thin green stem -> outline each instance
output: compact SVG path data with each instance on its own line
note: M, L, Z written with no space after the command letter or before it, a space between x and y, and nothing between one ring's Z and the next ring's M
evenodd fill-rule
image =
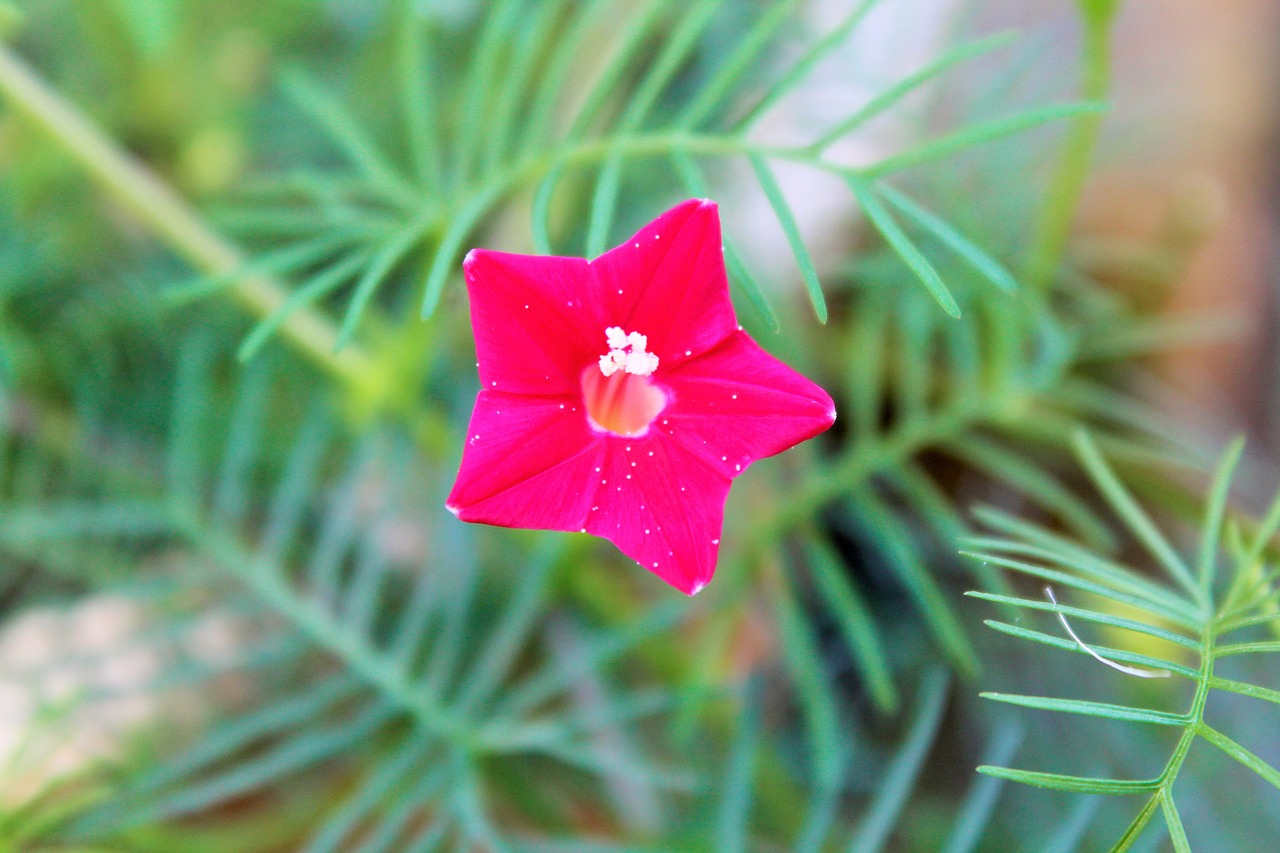
M1028 252L1024 276L1027 284L1034 290L1043 290L1049 283L1064 253L1069 234L1088 173L1104 114L1086 113L1076 117L1066 139L1040 211ZM1083 12L1084 26L1082 52L1082 97L1090 101L1104 101L1110 92L1111 74L1111 25L1120 2L1086 4Z
M0 44L0 90L15 108L61 144L99 183L137 215L153 233L197 267L212 275L237 275L248 262L240 250L215 232L201 216L151 171L116 145L79 110L49 88L9 49ZM312 309L302 309L293 312L281 325L280 333L319 366L349 383L360 383L372 368L369 357L352 346L335 353L337 330L327 317ZM264 318L273 315L289 296L286 290L267 276L250 274L239 276L231 292L255 317Z

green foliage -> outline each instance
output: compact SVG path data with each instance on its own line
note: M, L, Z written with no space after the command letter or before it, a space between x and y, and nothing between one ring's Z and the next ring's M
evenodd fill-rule
M1208 697L1278 700L1265 675L1227 674L1225 665L1275 659L1274 511L1257 526L1227 511L1231 456L1209 492L1200 545L1189 558L1149 518L1191 503L1181 472L1201 450L1133 389L1144 356L1214 330L1202 318L1169 320L1054 255L1043 281L1021 266L1029 222L1069 223L1075 196L1027 178L1064 169L1081 181L1106 88L1061 103L1060 85L1021 101L1034 68L1057 82L1032 37L953 38L893 80L867 74L848 54L895 4L863 0L825 30L804 22L807 4L597 0L590 2L276 4L190 0L153 15L133 0L20 4L28 21L0 54L0 162L0 664L46 653L48 671L0 693L36 697L18 725L30 739L0 767L0 848L159 850L900 850L1089 849L1115 815L1084 797L1057 811L1009 779L1146 796L1130 838L1160 809L1181 844L1173 784L1196 777L1190 746L1202 741L1275 784L1275 771L1246 749L1266 724L1208 725ZM770 282L744 248L762 236L726 206L725 258L745 320L771 349L831 390L841 417L832 433L753 469L734 486L717 580L695 599L678 601L609 548L582 537L464 526L442 510L474 390L473 350L456 281L466 247L594 255L683 195L754 200L794 262L789 288ZM1013 620L1018 609L1129 632L1153 646L1098 650L1112 660L1174 673L1158 686L1191 685L1191 713L1166 710L1143 692L1114 701L994 694L1008 704L1177 734L1176 748L1138 736L1126 741L1133 762L1165 761L1162 775L1138 782L991 768L1072 756L974 697L973 681L1025 674L973 621L959 591L975 586L1004 609L998 630L1083 655L1076 643ZM790 169L816 170L856 217L833 250L812 245ZM866 99L808 124L790 112L829 68L866 86ZM901 140L855 166L839 150L886 118L902 122ZM1082 428L1085 465L1130 531L1119 536L1070 463ZM997 535L970 540L984 560L955 559L977 500L1018 509L980 514ZM1063 605L1023 598L1001 566L1053 583ZM132 627L104 638L90 616L106 600ZM1081 4L1099 46L1118 4ZM1081 656L1042 669L1066 681L1103 667ZM1149 550L1167 583L1125 566L1134 543ZM1068 133L1069 152L1053 166L1053 134ZM1227 816L1261 808L1239 796ZM1136 485L1132 498L1102 455Z
M1100 794L1140 798L1142 806L1113 849L1128 850L1159 811L1177 851L1191 850L1173 790L1198 739L1212 745L1279 790L1280 770L1207 722L1207 713L1216 690L1280 704L1280 692L1261 685L1222 677L1215 671L1230 655L1267 655L1280 650L1275 641L1244 638L1280 631L1274 573L1264 561L1280 522L1280 498L1251 536L1246 536L1238 522L1226 524L1225 514L1232 477L1243 452L1243 441L1236 442L1220 462L1205 506L1200 544L1193 561L1180 554L1121 483L1089 437L1078 436L1077 450L1095 485L1132 535L1167 577L1161 584L1106 555L1000 513L988 513L985 519L1001 536L971 540L974 558L1074 591L1091 603L1086 607L982 593L970 594L1028 612L1044 611L1154 639L1152 654L1099 647L1103 657L1189 681L1195 688L1185 711L1171 712L1133 705L1064 698L987 693L986 698L1023 707L1176 730L1180 735L1160 774L1144 779L1083 776L991 766L980 767L979 772L1029 785L1081 794ZM1053 648L1087 654L1089 649L1077 642L1005 621L987 620L993 629ZM1193 667L1182 663L1187 649L1198 659Z
M739 158L749 162L792 250L819 322L826 322L827 308L817 270L770 162L805 165L850 184L856 200L946 311L959 313L950 290L877 198L888 176L1044 123L1097 110L1096 103L1041 107L1007 117L987 119L856 168L827 155L832 146L951 69L1009 43L1004 35L960 47L889 87L807 144L778 145L761 138L761 122L804 83L814 67L840 46L876 5L875 0L860 2L831 32L807 49L781 76L758 92L746 72L776 45L795 3L776 4L716 55L695 81L697 95L679 105L676 98L691 85L689 66L724 9L719 2L699 2L690 10L664 0L637 4L590 3L566 28L569 11L564 3L538 3L531 15L518 0L506 0L485 17L472 52L458 61L446 53L441 23L421 19L410 5L396 23L395 103L401 119L382 141L367 133L358 114L301 71L287 77L287 94L326 135L348 167L265 184L271 206L255 203L254 218L267 234L308 234L307 239L273 251L260 264L279 273L314 267L294 295L250 335L240 356L249 358L290 312L350 285L338 346L350 341L373 298L399 266L423 256L423 316L434 314L466 242L510 198L533 188L533 246L551 253L556 210L587 211L586 243L570 250L595 256L623 234L614 224L625 170L654 161L671 166L687 194L705 195L704 162ZM1013 279L977 247L936 217L910 205L902 212L934 233L946 233L948 244L1008 287ZM606 51L594 83L565 114L568 81L600 53L588 40L607 18L620 39ZM776 327L775 311L735 250L729 252L734 282L767 323ZM579 177L574 201L557 206L557 190ZM432 69L434 92L422 83L422 68Z

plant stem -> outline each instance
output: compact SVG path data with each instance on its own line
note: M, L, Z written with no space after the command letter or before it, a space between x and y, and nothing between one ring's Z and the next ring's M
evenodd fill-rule
M156 235L195 266L213 275L233 274L245 267L245 254L214 231L194 209L144 165L114 144L81 112L50 89L7 47L0 46L0 90L16 109L59 142L104 187L132 211ZM352 345L335 352L338 331L325 316L305 308L292 312L280 329L281 334L321 368L351 383L361 382L372 367L368 356ZM282 285L262 275L244 275L231 292L254 316L267 317L283 304L288 295Z
M1084 113L1075 118L1063 147L1039 214L1035 232L1027 256L1024 279L1033 292L1046 288L1062 258L1083 189L1104 115L1100 113ZM1111 77L1111 25L1120 4L1117 0L1098 2L1082 2L1083 33L1082 56L1082 97L1090 101L1103 101L1109 96Z

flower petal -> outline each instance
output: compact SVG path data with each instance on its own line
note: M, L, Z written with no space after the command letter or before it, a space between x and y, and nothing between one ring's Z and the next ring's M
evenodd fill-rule
M610 540L625 554L675 588L692 596L712 578L718 553L724 507L731 480L679 445L652 435L640 440L606 438L600 473L594 473L597 490L586 525L587 531Z
M604 326L598 322L599 307L591 267L582 259L515 254L473 249L464 262L482 388L539 396L576 394L583 366L595 362L604 351Z
M592 470L601 465L602 442L590 429L580 403L574 398L534 397L482 390L477 397L457 480L445 504L462 520L511 527L579 532L584 526L598 476Z
M777 454L826 430L835 420L835 407L828 393L763 350L743 332L737 331L718 347L661 376L672 400L654 427L730 477L737 476L755 460Z
M648 335L648 350L658 355L663 370L719 344L738 327L729 296L717 206L711 201L692 199L674 207L636 233L631 239L590 263L603 292L605 324Z

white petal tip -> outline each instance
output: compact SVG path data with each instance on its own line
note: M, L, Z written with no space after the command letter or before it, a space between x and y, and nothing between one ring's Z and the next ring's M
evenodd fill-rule
M459 507L448 504L446 504L446 509L452 514L456 517L460 518L460 514L461 508Z

